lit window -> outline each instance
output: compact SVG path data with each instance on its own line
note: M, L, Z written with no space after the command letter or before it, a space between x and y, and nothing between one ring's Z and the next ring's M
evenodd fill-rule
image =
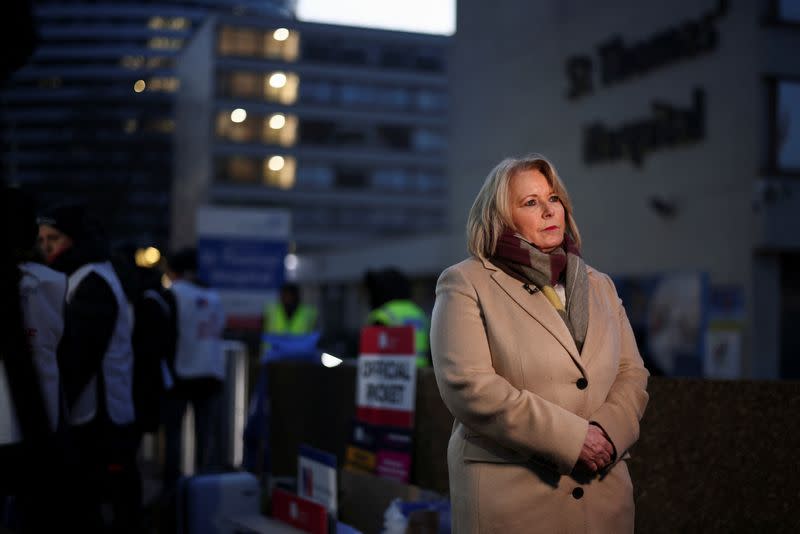
M263 182L267 185L284 189L288 189L294 186L295 182L295 174L296 164L294 158L279 156L276 155L265 159L263 163Z
M179 80L175 77L155 77L150 79L148 86L152 91L175 92L179 87Z
M148 27L151 29L161 29L165 27L166 23L165 18L157 16L155 17L151 17L148 22Z
M279 59L289 62L293 62L298 60L300 43L299 32L290 30L286 28L279 28L270 34L266 34L263 40L263 45L262 56L266 58Z
M175 128L175 121L171 119L161 118L151 118L142 121L141 130L146 132L167 133L173 132Z
M146 59L146 67L151 69L158 68L168 68L172 67L173 60L168 57L158 56L154 56Z
M160 49L173 50L180 49L183 44L183 39L178 38L158 37L152 37L148 42L148 47L152 49Z
M265 118L264 116L262 134L262 141L266 144L277 144L287 147L292 146L296 143L297 131L297 117L293 115L286 116L286 115L277 113Z
M175 129L175 121L171 119L164 119L156 121L152 126L152 130L163 133L172 133Z
M133 133L137 130L138 126L138 122L136 118L127 119L124 123L123 128L124 131L129 134Z
M228 82L230 96L234 97L251 98L257 98L261 96L261 81L260 76L255 73L247 72L234 72L229 75Z
M170 30L177 30L175 31L187 29L191 26L187 18L181 17L176 17L169 21L169 26Z
M249 29L226 27L220 30L218 38L218 50L222 55L245 56L253 56L257 54L259 45L259 38L264 33Z
M121 66L128 69L135 70L143 67L145 63L145 58L142 56L123 56L120 61Z
M258 134L258 123L253 121L239 122L241 123L233 122L229 113L221 112L217 114L216 127L216 134L218 138L236 142L253 142L257 140Z
M140 79L135 82L133 88L136 93L140 93L144 91L146 89L146 85L145 81Z
M275 72L265 76L264 87L264 98L268 101L275 102L279 102L286 105L290 105L296 103L299 83L299 77L292 73Z
M247 111L242 108L237 108L231 112L231 121L235 123L242 123L247 117Z
M284 127L286 123L286 118L283 114L277 113L272 115L269 120L269 124L270 128L275 129L280 129Z
M287 78L285 74L281 72L274 72L269 78L268 82L270 86L277 89L281 88L285 86L287 82Z
M253 159L239 156L235 156L228 159L225 171L229 180L239 182L253 182L257 180L257 161Z

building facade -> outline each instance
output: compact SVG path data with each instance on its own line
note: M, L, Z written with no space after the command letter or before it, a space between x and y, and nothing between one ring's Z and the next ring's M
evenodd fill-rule
M175 73L175 59L210 13L233 11L291 17L294 1L191 0L183 1L156 0L128 1L36 0L32 4L38 42L33 56L0 93L0 149L5 180L31 190L43 206L66 202L86 202L105 223L110 236L116 241L128 241L143 245L166 246L169 232L169 197L173 169L174 100L180 83Z
M614 276L632 319L655 333L664 321L694 339L694 368L667 368L664 372L726 378L796 378L800 375L800 358L792 331L800 312L800 185L800 61L800 12L797 1L683 1L664 3L621 0L599 3L586 0L488 3L475 0L460 0L449 68L452 83L448 169L449 189L449 233L379 250L316 258L316 267L307 275L334 282L345 279L354 258L380 258L423 277L434 277L446 266L466 257L464 229L469 208L488 172L504 157L539 152L553 161L572 196L587 263ZM651 290L658 280L665 280L660 307L637 310L635 293L623 291L634 286ZM643 354L660 350L652 335L639 337ZM687 295L695 309L686 313L681 298Z
M194 215L198 205L289 208L292 219L292 240L297 252L328 250L424 232L445 225L447 112L446 37L312 23L265 17L217 16L199 31L182 55L178 70L182 85L179 93L175 180L173 191L173 243L186 243L194 241Z

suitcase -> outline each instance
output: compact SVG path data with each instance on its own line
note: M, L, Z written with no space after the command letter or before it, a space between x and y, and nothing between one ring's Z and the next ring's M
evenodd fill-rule
M232 534L242 531L237 526L236 517L260 515L260 488L257 477L248 472L227 472L223 473L197 475L183 478L179 483L177 504L178 516L178 532L182 534Z

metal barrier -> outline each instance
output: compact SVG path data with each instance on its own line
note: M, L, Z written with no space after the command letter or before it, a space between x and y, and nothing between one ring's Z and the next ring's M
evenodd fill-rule
M246 417L247 397L248 358L245 343L234 340L223 340L226 368L226 373L223 384L218 435L216 445L219 451L218 457L222 467L238 469L242 465L243 453L243 436ZM181 472L186 475L194 475L195 456L194 417L191 404L184 413L182 436Z
M224 348L226 356L226 377L223 392L221 424L222 432L221 447L222 459L225 465L238 469L242 465L243 451L243 435L246 418L247 403L248 365L248 357L246 345L242 341L225 340Z

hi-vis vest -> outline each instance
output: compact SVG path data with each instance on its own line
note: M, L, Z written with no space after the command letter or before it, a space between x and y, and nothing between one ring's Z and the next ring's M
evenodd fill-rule
M177 326L178 332L175 362L175 371L180 379L212 377L222 380L225 376L225 358L223 344L221 338L225 322L225 316L218 294L211 290L203 288L184 280L176 280L170 288L175 297L177 312Z
M417 354L417 367L424 367L428 365L429 335L429 328L428 319L423 310L411 301L403 299L398 299L387 302L369 314L367 322L371 324L379 324L387 326L413 326L415 331L415 347Z
M280 302L276 302L266 305L264 313L263 330L263 334L306 334L312 332L316 323L317 312L313 307L301 304L297 308L291 318L287 317L284 308Z
M58 344L62 336L64 325L64 307L67 282L65 275L42 265L31 263L23 263L19 266L23 276L20 283L20 296L24 322L38 375L44 403L49 419L51 430L55 430L59 419L59 374L56 355ZM19 442L22 438L19 427L15 407L9 391L6 372L2 361L0 359L0 445Z
M102 360L102 370L105 387L105 402L109 418L114 424L123 425L133 422L134 414L132 391L133 355L131 342L132 324L131 312L120 282L110 262L84 264L70 276L68 282L67 301L69 302L83 279L93 272L101 276L111 289L117 302L117 319L108 348ZM97 376L93 376L70 411L70 422L74 425L87 423L95 417L97 410Z

